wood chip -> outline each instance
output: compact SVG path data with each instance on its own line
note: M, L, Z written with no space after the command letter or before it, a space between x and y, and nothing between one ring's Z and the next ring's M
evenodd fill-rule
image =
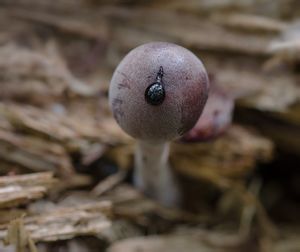
M6 161L34 171L52 171L62 175L72 174L73 168L69 157L66 152L64 148L56 143L50 142L39 138L14 134L11 132L7 132L0 129L0 158Z
M75 236L82 235L101 235L101 232L109 228L111 224L106 215L110 212L111 204L107 202L101 202L94 204L88 204L75 207L52 209L53 210L39 216L25 217L24 220L25 228L35 242L40 241L52 241L70 239ZM4 239L7 234L6 230L7 226L3 225L0 228L0 239Z
M22 205L34 200L42 198L46 193L51 185L53 185L55 181L52 173L36 173L34 174L26 175L4 176L0 177L0 208L5 208Z
M119 184L124 180L127 174L126 171L122 170L114 174L109 176L105 179L101 181L92 189L91 193L96 196L99 196L103 194Z

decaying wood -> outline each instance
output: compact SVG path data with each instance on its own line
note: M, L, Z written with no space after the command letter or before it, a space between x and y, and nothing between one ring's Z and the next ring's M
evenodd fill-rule
M58 114L50 110L42 109L27 105L20 105L9 103L0 103L0 115L3 120L3 126L6 130L1 130L0 135L0 141L2 144L0 147L2 151L0 155L3 160L25 167L30 170L39 171L51 170L63 175L72 173L73 167L68 153L82 153L82 162L86 164L100 157L104 153L106 144L111 144L128 139L122 131L116 127L116 123L110 119L100 124L92 117L87 119L86 124L81 124L82 118ZM17 134L13 131L18 131L23 132ZM13 152L9 151L12 149L16 150Z
M114 215L120 217L127 219L142 226L146 228L153 227L160 229L162 222L168 227L174 225L179 222L192 223L209 223L211 220L211 216L208 214L199 215L179 209L169 208L164 207L149 199L144 196L129 185L121 184L109 192L104 198L111 200L114 206L113 211Z
M205 20L182 15L166 11L162 12L155 10L143 9L132 11L121 9L113 11L109 14L113 20L115 27L113 35L114 39L128 38L121 46L133 47L151 40L170 40L191 47L203 50L212 50L220 52L242 53L252 55L267 55L267 47L271 37L247 33L241 34L232 30L228 30ZM125 38L125 34L131 34Z
M296 17L299 13L298 6L299 8L299 3L297 0L287 1L283 0L262 2L259 0L243 0L239 1L231 0L224 1L222 0L200 1L191 1L183 2L179 0L173 0L171 1L154 1L152 5L163 9L185 11L189 13L194 13L198 14L205 15L218 12L224 13L228 12L247 13L253 14L254 13L262 13L266 16L276 17L278 19L283 16L288 14L292 17Z
M255 15L243 14L232 13L228 15L226 15L218 14L213 16L213 20L214 20L221 25L226 26L244 31L261 32L271 32L276 33L281 32L289 26L286 22L275 19L262 16Z
M57 29L61 32L67 34L82 36L88 39L106 39L108 36L108 32L107 25L105 20L103 20L101 28L98 23L98 26L94 26L89 22L84 22L84 20L76 20L76 18L72 17L69 19L61 16L53 15L45 13L34 13L34 16L31 11L21 10L13 10L10 14L14 17L39 23L45 25L51 26Z
M41 0L43 1L37 0L29 0L23 1L15 0L17 1L12 1L2 0L2 5L10 7L20 6L19 7L27 9L31 9L33 8L37 10L42 10L61 11L61 10L68 11L73 11L80 7L83 3L80 1L73 1L63 0L56 4L54 4L46 0Z
M6 245L10 245L8 244L14 245L17 252L21 252L26 251L26 247L28 247L30 251L31 252L37 252L37 249L30 235L24 227L24 224L22 219L21 218L13 221L12 222L8 229L7 234L7 235L4 240Z
M289 71L269 71L263 70L261 64L253 65L252 64L239 67L239 71L236 71L236 67L234 61L238 59L230 59L222 61L222 67L219 66L221 58L205 56L206 67L212 72L212 81L226 90L226 93L237 99L237 107L246 107L264 112L266 111L275 112L287 113L300 98L300 90L297 79L297 75L295 75Z
M272 142L265 138L255 134L239 126L233 126L221 137L212 141L187 145L180 143L174 143L171 149L171 161L175 169L193 178L205 176L208 180L211 176L211 179L219 177L222 182L226 178L234 178L235 176L239 177L247 174L256 162L266 162L272 158L273 147Z
M104 201L93 204L88 204L74 207L53 209L50 211L45 210L44 214L37 216L30 217L30 216L24 218L24 226L31 238L35 241L51 241L69 239L78 235L101 235L102 231L110 227L111 223L106 216L110 211L111 205L109 201ZM2 225L0 231L0 239L4 239L7 234L6 229L8 225Z
M53 177L53 173L49 172L46 172L42 173L35 173L23 175L8 176L4 176L0 177L0 186L18 185L23 186L42 185L47 186L52 185L55 180Z
M286 29L282 30L280 36L270 43L269 50L273 55L273 58L270 59L271 62L276 61L274 62L286 64L287 63L291 64L296 63L300 61L299 55L300 49L300 36L299 34L300 30L300 26L299 21L296 21L290 25Z
M247 110L242 109L238 112L240 120L245 123L252 124L255 122L256 126L260 129L263 134L273 139L279 148L287 152L292 153L299 155L300 145L298 140L300 135L299 120L299 103L297 103L286 113L267 113L263 114L259 111ZM245 111L247 111L247 116L245 116Z
M7 223L11 221L19 218L23 216L27 213L26 210L22 209L14 208L9 208L5 209L1 209L0 212L0 225Z
M66 70L62 62L57 59L51 50L49 51L49 55L44 55L38 52L22 48L12 44L1 46L0 53L1 59L0 63L1 83L3 90L1 93L1 98L25 100L33 102L44 103L50 99L56 99L63 94L64 91L67 87L71 77Z
M255 193L247 189L247 184L252 182L252 175L261 176L260 165L272 161L274 148L299 156L300 120L299 57L299 25L292 19L299 16L299 4L297 0L189 1L111 1L88 0L84 1L5 0L0 3L0 175L7 175L0 178L0 240L7 236L7 241L24 250L26 246L35 252L34 241L43 243L42 251L62 250L67 251L92 251L78 236L94 236L98 242L116 243L110 251L125 251L137 248L142 251L194 250L213 251L256 251L265 252L298 251L299 245L296 238L297 230L278 229L285 235L273 239L276 231L260 199L259 190ZM112 69L129 50L138 45L154 40L174 42L189 48L202 59L209 73L211 81L224 89L228 97L227 101L218 98L211 108L228 112L226 119L231 119L232 105L235 99L234 124L213 140L200 143L173 142L171 160L175 173L182 179L188 208L191 201L199 205L199 212L191 213L176 209L167 209L146 198L129 185L123 184L127 170L132 167L133 141L116 124L109 111L107 95ZM117 239L139 237L145 233L156 234L180 227L180 223L202 226L170 235L128 240L118 243ZM224 117L202 116L208 126L212 121L223 124ZM282 169L271 163L267 178L277 169ZM283 189L271 190L273 197L279 197ZM53 247L45 242L65 240L64 245L57 243ZM264 180L259 180L262 192L267 185ZM214 231L203 230L203 226L209 226ZM62 180L53 180L53 172ZM75 188L83 188L78 197ZM78 170L89 173L84 175L78 174ZM35 174L16 175L31 171ZM15 251L10 245L5 251ZM121 171L105 177L117 169ZM240 126L241 122L252 127ZM228 235L234 228L233 235Z
M197 239L194 239L190 237L177 235L178 236L169 236L141 238L134 238L115 243L115 244L107 250L110 252L122 252L120 251L128 252L137 250L141 252L148 252L153 251L157 252L162 251L179 252L184 250L192 252L200 251L207 252L217 252L221 250L217 249L214 249L202 242Z
M110 176L96 185L91 192L93 194L96 196L99 196L106 192L110 190L114 187L119 184L124 180L126 176L126 172L121 170L117 173L113 175Z
M20 105L8 103L0 103L0 113L7 120L17 129L21 130L24 132L39 136L43 138L52 140L55 142L59 142L63 145L77 148L80 146L80 142L87 141L94 141L112 143L116 141L121 142L129 139L116 125L116 123L110 118L105 122L101 123L92 118L87 118L87 124L80 124L81 119L72 114L63 114L55 113L55 111L37 108L37 107L26 105ZM102 132L105 130L109 132ZM108 141L112 139L112 142Z
M39 186L35 186L27 188L23 188L18 186L8 186L4 188L0 188L0 198L1 196L0 203L0 207L3 208L12 207L14 206L23 204L29 201L34 200L41 198L45 195L46 191L44 187Z
M48 190L50 186L52 186L55 181L53 177L53 173L33 173L35 174L11 176L6 176L0 177L0 208L6 208L21 205L37 199L41 198L45 195Z
M4 160L18 165L26 168L33 171L54 171L59 174L64 175L71 174L73 169L69 158L66 154L65 150L59 145L54 143L50 143L44 140L37 138L13 134L11 132L1 131L0 134L1 149L1 153L0 157ZM13 149L13 152L9 151Z

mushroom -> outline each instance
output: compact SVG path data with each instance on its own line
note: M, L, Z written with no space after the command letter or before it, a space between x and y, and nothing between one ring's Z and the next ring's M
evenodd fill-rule
M112 77L109 92L109 101L114 116L117 122L125 132L138 140L135 153L135 164L133 178L134 185L141 191L166 206L179 206L181 198L179 186L169 164L169 141L180 137L194 126L201 114L207 100L209 91L209 83L206 71L201 61L190 51L180 46L171 43L161 42L152 42L140 46L129 52L117 67Z
M180 140L187 142L204 142L215 139L227 131L230 126L232 122L233 112L235 102L233 97L226 90L220 86L216 85L210 77L210 94L205 107L201 116L193 128L183 136Z

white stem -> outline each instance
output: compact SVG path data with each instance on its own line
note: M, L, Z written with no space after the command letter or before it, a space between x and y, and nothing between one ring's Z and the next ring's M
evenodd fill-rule
M137 141L135 156L134 183L137 188L144 193L154 199L158 201L162 204L169 207L176 206L180 205L180 195L177 182L168 162L169 156L169 143L165 142L155 142Z

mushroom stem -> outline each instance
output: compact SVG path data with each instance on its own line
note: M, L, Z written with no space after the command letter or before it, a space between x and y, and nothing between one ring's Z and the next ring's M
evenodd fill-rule
M135 155L134 183L137 188L145 194L161 203L162 205L170 207L174 206L178 206L180 202L180 192L179 194L178 184L169 164L169 152L170 146L169 142L155 142L139 140L137 143Z

